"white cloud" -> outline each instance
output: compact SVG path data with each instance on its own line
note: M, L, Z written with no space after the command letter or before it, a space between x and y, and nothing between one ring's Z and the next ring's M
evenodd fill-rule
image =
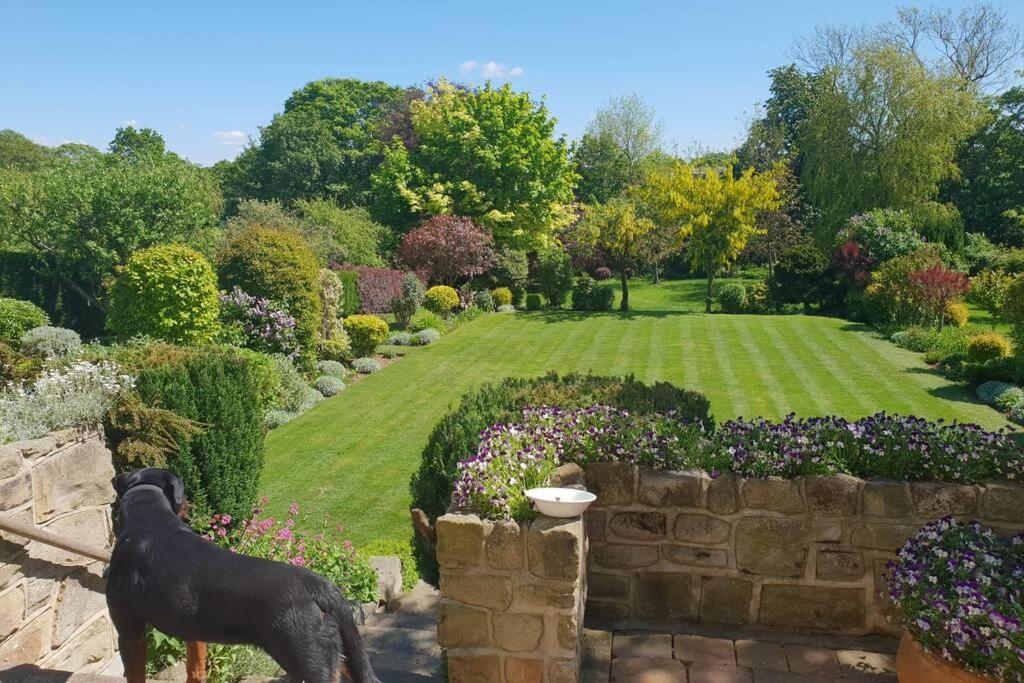
M51 138L44 136L37 136L32 138L33 141L41 145L49 147L57 147L61 145L73 142L71 139L65 138Z
M471 75L478 72L483 78L507 79L525 76L525 69L520 66L510 67L504 64L493 61L484 62L484 63L474 60L469 60L459 65L459 70L462 75Z
M242 146L247 142L248 138L247 134L241 131L234 130L232 131L218 131L213 134L219 144L234 146Z
M133 119L129 119L122 122L122 125L126 127L136 127L138 124L137 120Z

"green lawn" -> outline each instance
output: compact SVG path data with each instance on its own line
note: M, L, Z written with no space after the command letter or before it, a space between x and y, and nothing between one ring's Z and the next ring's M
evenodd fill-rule
M919 354L909 352L846 320L799 315L773 316L702 314L702 282L677 280L656 287L637 283L632 291L635 313L580 314L564 311L488 315L460 328L429 347L420 348L270 434L262 488L279 510L295 499L316 519L326 512L359 544L379 537L408 538L408 482L433 425L467 391L487 381L511 375L532 376L552 369L562 372L577 370L616 375L633 373L645 381L664 380L701 391L709 397L716 419L760 415L777 418L793 410L800 415L838 414L854 418L882 410L974 422L995 429L1005 424L998 413L976 402L970 394L926 368Z

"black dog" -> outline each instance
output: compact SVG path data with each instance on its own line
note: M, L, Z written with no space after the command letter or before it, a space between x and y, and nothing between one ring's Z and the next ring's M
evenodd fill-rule
M145 683L145 627L149 625L189 643L189 682L205 679L205 648L205 642L257 645L269 653L293 680L309 683L337 683L343 675L358 683L379 683L366 654L352 614L336 585L302 568L258 558L234 554L200 537L180 518L185 502L182 481L173 471L149 468L119 475L112 482L119 499L119 529L108 576L107 603L118 637L128 683Z

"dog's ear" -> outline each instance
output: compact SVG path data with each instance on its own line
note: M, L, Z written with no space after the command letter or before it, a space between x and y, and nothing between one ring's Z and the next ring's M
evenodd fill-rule
M129 487L129 479L135 473L129 472L125 472L115 476L111 481L111 484L118 498L124 495Z
M179 476L171 471L165 470L165 481L163 487L164 493L170 504L173 512L177 515L180 513L185 502L184 488L183 483Z

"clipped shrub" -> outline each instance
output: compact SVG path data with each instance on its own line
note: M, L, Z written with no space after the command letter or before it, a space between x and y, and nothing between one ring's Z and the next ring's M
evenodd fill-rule
M607 286L601 285L588 275L585 274L577 278L571 297L571 306L573 310L582 311L606 311L611 310L615 294L613 289Z
M830 284L830 260L817 246L809 242L800 242L788 248L781 253L768 284L772 299L780 303L803 304L806 309L813 305L821 305L827 296Z
M390 312L392 301L402 295L402 279L406 273L400 270L343 264L334 268L337 270L357 272L356 285L358 291L359 305L358 313L367 314L382 314Z
M374 315L365 315L357 314L344 319L344 328L350 340L352 352L357 356L368 356L373 354L378 346L386 340L389 330L387 323L382 319Z
M526 295L526 309L529 311L533 311L540 310L543 305L543 300L540 294L534 293L530 293Z
M728 283L719 291L718 300L722 310L727 313L738 313L744 310L746 303L747 294L746 287L740 283Z
M322 267L319 271L319 284L321 300L321 318L320 341L331 339L337 330L341 328L340 318L343 293L343 284L336 272Z
M322 394L312 387L305 386L300 396L298 406L299 410L297 412L302 413L311 409L321 402L324 398Z
M964 329L955 327L947 327L938 333L932 346L925 351L924 358L925 363L949 363L955 359L958 364L967 358L969 335Z
M939 336L938 332L933 328L921 326L915 326L899 331L890 336L890 340L902 347L915 352L923 353L936 346Z
M441 332L433 328L428 328L419 332L415 337L416 343L419 345L428 345L439 340L442 336Z
M358 358L353 361L353 369L360 374L371 374L379 370L381 366L374 358L362 357L363 358Z
M80 355L83 350L81 338L74 330L58 327L42 326L31 329L22 336L19 342L22 351L27 354L50 359L57 358L67 358Z
M746 303L746 310L752 313L766 313L773 310L768 284L762 281L751 284L747 290Z
M976 394L979 400L986 404L991 405L998 399L1000 395L1012 389L1016 388L1014 385L1000 381L987 381L978 386L976 390Z
M403 277L401 283L401 294L391 301L391 310L395 316L397 324L401 327L407 326L410 319L418 310L424 299L424 286L421 280L415 275L407 272Z
M385 344L396 346L410 346L413 334L409 332L404 331L391 334L386 340Z
M106 323L109 329L122 338L143 335L167 342L185 344L200 344L212 341L219 329L219 305L216 277L208 261L198 252L183 245L161 245L135 252L119 271L110 292Z
M332 360L321 360L316 365L316 369L320 374L338 377L343 379L348 375L348 371L342 363Z
M492 312L495 310L496 304L491 292L486 290L473 292L472 304L481 310L487 312Z
M16 299L0 297L0 340L15 341L31 329L48 325L49 319L46 313L33 303Z
M1013 335L1017 347L1016 354L1024 360L1024 276L1020 276L1007 286L1004 299L1002 317L1014 326Z
M342 269L336 271L342 284L342 296L340 304L340 315L347 317L361 312L361 304L358 283L358 272L355 270L348 270Z
M325 397L331 397L341 392L346 387L342 379L333 375L322 375L315 380L314 385L315 390Z
M512 313L516 312L516 308L511 304L502 305L497 308L497 312L504 313Z
M544 250L538 253L536 275L537 286L550 305L557 308L563 306L574 284L574 272L570 257L565 250L559 247Z
M507 287L496 287L491 293L495 306L498 307L512 304L513 295L511 290Z
M1010 341L1000 333L992 331L970 336L967 347L967 354L971 361L978 363L985 363L992 360L1009 356L1012 350Z
M594 279L600 281L604 281L610 279L612 275L611 269L605 266L600 266L596 268L595 267L593 275Z
M460 298L458 292L452 287L445 285L438 285L428 289L424 296L424 306L429 310L439 315L446 316L450 314L454 308L458 306L460 302Z
M333 329L329 338L320 340L318 347L318 354L320 358L336 361L345 360L351 356L351 341L340 320L337 328Z
M1014 387L999 394L993 401L993 406L1000 411L1009 412L1013 410L1024 402L1024 390L1018 387Z
M320 289L320 274L316 257L299 233L254 226L240 231L217 253L218 273L223 287L227 290L237 286L252 296L268 299L285 309L295 320L295 336L304 356L308 357L311 364L322 324L322 303Z
M410 321L407 329L411 332L415 333L430 328L436 329L445 335L450 329L452 325L440 316L428 310L420 310Z
M268 412L265 417L265 425L269 430L273 430L289 422L298 416L298 413L277 409Z

